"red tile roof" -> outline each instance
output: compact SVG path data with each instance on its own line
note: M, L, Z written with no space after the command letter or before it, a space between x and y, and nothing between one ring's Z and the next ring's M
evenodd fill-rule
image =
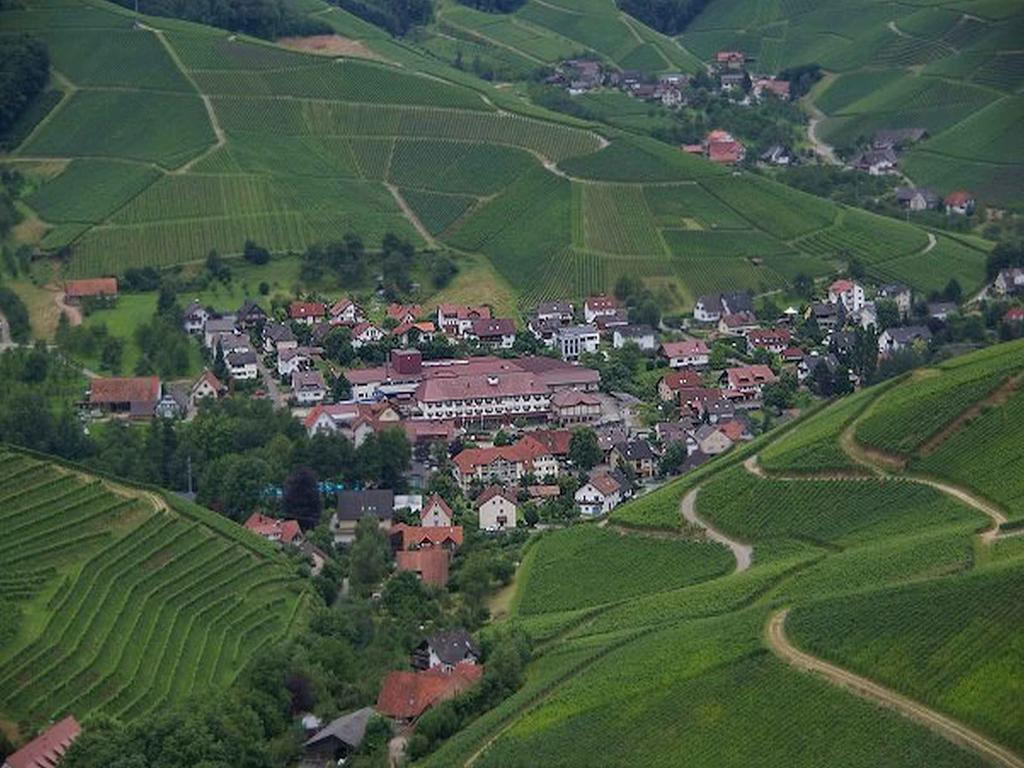
M326 308L324 304L319 302L308 302L294 301L289 306L289 317L293 319L320 318L326 316Z
M855 285L852 281L845 279L838 279L831 284L829 288L829 293L841 294L853 289Z
M467 448L454 457L454 462L463 474L471 473L477 467L490 465L500 460L504 460L510 463L523 463L529 465L535 459L545 455L552 455L550 450L541 442L526 436L510 446L495 446L487 448Z
M745 54L738 51L718 51L716 54L716 61L720 63L725 63L731 61L745 61Z
M118 292L118 284L116 278L111 277L107 278L98 278L67 281L65 285L65 295L69 298L81 298L97 296L116 296Z
M65 753L81 732L80 726L73 716L68 716L55 724L27 744L21 749L7 757L4 765L13 768L52 768L58 764Z
M444 317L455 318L462 320L485 319L490 319L490 308L484 305L474 306L458 305L447 303L439 305L439 310Z
M668 358L673 358L700 355L709 355L709 350L706 344L700 340L683 340L685 341L665 342L661 345L661 351L664 356Z
M599 406L601 402L600 398L591 393L582 392L577 390L562 390L553 394L551 398L551 403L553 407L566 408L581 405Z
M966 190L960 189L962 190L955 190L947 195L944 201L947 206L963 206L970 202L973 198L971 194Z
M736 442L742 439L743 435L747 433L747 428L743 423L737 420L729 420L717 424L717 430L724 434L732 441Z
M453 519L453 513L450 507L441 496L435 493L428 500L423 506L420 513L421 520L430 514L434 506L440 507L449 519Z
M483 676L484 667L460 661L451 672L445 672L439 667L418 672L400 671L391 672L385 677L379 693L376 708L381 715L406 720L415 719L430 707L439 702L452 697L468 689Z
M756 347L763 347L789 344L791 337L791 332L786 329L753 329L747 335L748 343Z
M427 548L418 550L402 551L396 552L396 562L398 571L404 571L416 573L424 583L444 587L448 582L449 558L448 554L444 549Z
M469 375L458 375L453 372L448 376L433 376L420 383L415 394L416 400L424 402L438 402L549 394L549 387L531 373L512 372L499 374Z
M484 489L475 501L475 506L478 508L494 497L501 496L513 504L518 504L517 498L512 491L497 485L491 485Z
M523 436L522 440L532 440L538 443L550 454L556 456L567 456L569 451L572 435L571 431L567 429L557 430L545 429L530 432Z
M511 319L505 318L482 318L471 321L471 326L470 333L475 336L483 338L499 336L515 336L515 323Z
M735 389L759 385L775 381L776 377L772 370L766 365L751 365L753 366L740 367L727 369L726 373L729 387Z
M459 526L411 526L400 523L391 526L390 537L398 537L399 543L399 549L406 550L416 546L420 548L427 547L442 546L447 543L456 548L462 545L464 538L463 528Z
M585 304L592 311L606 311L616 309L620 306L618 301L613 297L605 295L592 296L587 298Z
M89 403L94 404L142 403L154 403L159 400L161 387L159 377L103 378L99 377L89 380Z
M1008 310L1003 317L1003 321L1008 323L1015 322L1020 322L1024 321L1024 308L1020 307L1015 307Z
M245 528L267 539L278 540L284 543L290 543L302 532L297 521L290 519L285 520L272 518L254 511L244 524Z
M741 161L745 155L745 148L740 142L733 140L729 141L719 141L709 142L708 147L708 157L712 162L725 163L736 163Z
M703 379L696 371L690 370L683 370L666 373L662 380L666 387L671 391L678 391L687 388L698 387L703 387Z
M605 496L608 496L617 492L621 489L620 483L613 477L606 472L601 472L590 477L589 482L592 486Z
M422 313L422 307L417 304L408 304L393 303L388 306L386 312L387 316L398 321L404 321L407 317L418 318Z

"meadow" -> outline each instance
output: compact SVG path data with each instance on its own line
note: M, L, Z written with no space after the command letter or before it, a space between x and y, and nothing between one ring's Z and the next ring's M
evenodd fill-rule
M73 711L78 718L101 713L129 720L138 719L201 690L229 685L255 650L287 634L307 599L299 582L267 544L208 512L177 501L170 503L156 493L133 490L16 452L0 454L0 516L6 535L0 546L0 598L17 604L23 619L0 649L0 712L6 720L38 724Z

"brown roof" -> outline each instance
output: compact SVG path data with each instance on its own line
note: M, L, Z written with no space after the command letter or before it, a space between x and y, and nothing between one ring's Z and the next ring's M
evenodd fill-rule
M399 540L399 549L408 549L412 547L425 547L440 546L448 542L454 547L460 547L464 538L462 526L411 526L400 523L393 525L390 529L390 536Z
M601 472L592 476L589 480L590 484L604 495L607 496L613 494L621 489L621 485L608 472Z
M662 381L669 390L676 391L691 387L703 387L703 379L697 372L690 370L682 370L682 371L666 373Z
M450 698L471 687L483 674L483 666L460 661L451 672L445 672L439 667L418 672L400 671L390 672L384 680L378 696L376 708L381 715L405 720L415 719L437 702Z
M496 496L501 496L515 505L518 503L516 496L509 490L497 485L491 485L482 491L476 500L475 505L478 508Z
M740 441L747 430L746 426L741 422L737 420L728 420L717 424L718 430L734 442Z
M436 493L434 493L423 506L420 513L420 517L421 519L429 514L433 507L436 506L440 507L448 517L449 519L453 519L453 513L450 507L441 496Z
M326 308L324 304L319 302L305 302L295 301L290 304L289 309L289 317L293 319L302 319L310 317L322 317L326 315Z
M552 395L551 400L551 404L556 407L565 408L583 405L599 406L601 402L600 398L591 393L582 392L577 390L561 390Z
M753 346L763 346L779 344L788 344L791 338L791 332L786 329L753 329L747 335L747 340Z
M291 543L301 532L300 526L296 520L290 519L285 520L273 518L254 512L244 523L245 528L265 538L275 537L286 543Z
M525 440L532 440L540 444L546 451L555 456L565 456L568 454L572 436L571 430L565 429L559 430L543 429L527 433L522 439Z
M27 744L21 749L7 757L3 765L12 768L52 768L58 764L65 753L81 732L80 726L73 716L69 716L55 724Z
M416 399L425 402L441 402L451 400L466 400L501 397L549 394L549 388L531 373L510 372L480 376L470 376L456 375L431 377L420 384L416 391Z
M107 295L118 295L118 284L116 278L110 277L108 278L98 278L67 281L65 285L65 295L69 298L80 298Z
M217 392L223 391L225 387L221 381L208 369L205 369L196 380L193 385L193 390L200 384L205 381L212 388Z
M709 350L705 342L699 340L687 341L664 342L661 346L661 350L663 355L670 358L683 357L697 355L709 355Z
M486 337L515 335L515 326L513 321L508 318L483 318L471 321L471 334L480 337Z
M773 371L767 365L754 365L743 367L731 368L726 371L729 387L736 389L746 386L750 386L768 383L775 381L776 377Z
M504 460L510 463L522 463L529 464L535 459L552 452L542 443L527 436L510 446L498 446L479 448L466 448L454 457L454 461L462 473L472 472L477 466L487 466L500 460Z
M398 571L405 571L417 574L424 583L444 587L448 582L449 554L444 549L427 548L418 550L400 551L396 553L396 562Z
M160 399L160 379L155 377L105 378L97 377L90 381L89 400L91 404L142 403L154 403Z

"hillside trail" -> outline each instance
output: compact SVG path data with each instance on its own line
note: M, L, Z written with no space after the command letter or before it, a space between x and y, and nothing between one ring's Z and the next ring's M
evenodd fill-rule
M812 102L808 101L807 105L811 115L808 125L807 135L810 142L815 153L829 164L834 165L840 165L841 163L832 146L828 144L818 137L817 132L818 126L827 117L820 108Z
M735 573L740 573L749 569L752 563L753 547L749 545L730 538L717 530L699 518L696 512L695 506L699 487L691 490L683 497L680 507L682 515L688 522L705 530L709 539L725 545L732 551L737 563Z
M388 190L403 213L420 235L431 248L437 248L437 242L426 228L422 222L401 194L397 186L390 183L384 182L384 185Z
M867 700L892 710L926 727L951 743L975 752L992 763L1007 768L1024 768L1024 761L1013 752L965 725L933 710L916 701L865 678L802 651L792 645L785 634L784 625L789 608L774 613L767 624L767 640L770 648L779 658L796 668L822 678Z

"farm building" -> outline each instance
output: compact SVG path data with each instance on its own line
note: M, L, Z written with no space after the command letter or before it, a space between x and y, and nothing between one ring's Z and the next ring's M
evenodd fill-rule
M70 304L79 304L84 300L107 300L116 299L118 295L118 284L116 278L109 277L107 278L95 278L67 281L64 286L65 300Z
M386 676L379 692L376 709L379 714L404 722L413 722L434 704L453 697L469 689L482 677L484 669L480 664L459 663L449 673L437 668L415 672L405 671L391 672Z
M8 756L3 763L3 768L52 768L60 763L67 750L80 734L82 728L73 716L68 716L53 725L19 750Z
M339 764L338 760L344 760L361 746L369 720L374 714L373 708L365 707L337 718L319 730L303 744L304 762L314 765Z
M141 418L153 416L156 405L163 395L159 377L130 377L126 378L116 377L109 378L97 377L89 381L88 404L106 413Z

